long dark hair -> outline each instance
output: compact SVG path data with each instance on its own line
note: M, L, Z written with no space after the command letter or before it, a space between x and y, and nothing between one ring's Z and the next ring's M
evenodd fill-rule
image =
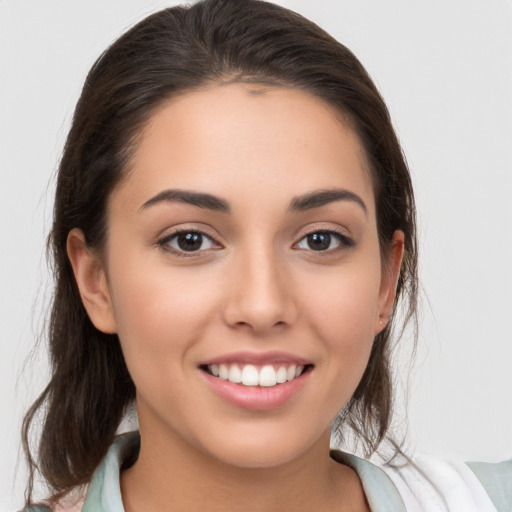
M75 112L58 171L53 225L48 241L55 278L55 291L49 326L50 382L24 417L23 442L30 470L27 504L31 498L33 480L37 471L45 478L54 501L74 487L87 483L106 452L127 409L135 399L135 387L126 367L117 336L100 332L91 323L82 304L66 252L66 240L71 228L81 228L90 247L101 248L106 236L106 207L108 196L129 170L130 157L137 144L137 136L154 111L169 97L204 85L237 82L269 83L304 90L333 106L358 134L364 146L372 172L377 210L377 224L381 251L385 253L396 229L403 230L405 237L405 254L399 278L396 301L403 300L405 321L415 318L417 295L417 260L414 199L409 172L383 100L363 67L350 51L313 23L284 8L258 0L206 0L189 7L174 7L155 13L134 26L103 53L89 72ZM338 428L354 431L369 453L373 452L385 437L390 423L392 407L392 381L390 371L390 336L394 322L391 317L387 327L375 338L368 365L357 389L339 417ZM39 414L43 415L42 432L37 453L29 447L31 428Z

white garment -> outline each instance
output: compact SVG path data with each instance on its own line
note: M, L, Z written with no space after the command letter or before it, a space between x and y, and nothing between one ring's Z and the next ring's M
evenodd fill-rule
M418 455L411 459L404 466L398 467L383 466L382 468L394 483L404 502L407 512L496 512L496 508L476 476L466 464L458 462L450 462L424 455Z

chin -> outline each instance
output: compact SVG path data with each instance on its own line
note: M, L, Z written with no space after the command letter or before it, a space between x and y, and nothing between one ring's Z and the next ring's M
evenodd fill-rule
M264 449L258 448L251 448L241 449L237 451L232 450L228 453L225 451L219 455L219 460L223 463L234 467L246 469L266 469L279 467L287 464L298 458L297 450L288 450L281 447L277 450L273 447L268 446Z
M299 459L315 445L324 442L328 451L330 436L330 429L318 436L299 432L296 427L291 427L285 430L272 428L249 429L247 433L235 435L230 434L212 443L210 439L209 448L204 446L204 450L219 461L238 468L257 469L270 468L282 466Z

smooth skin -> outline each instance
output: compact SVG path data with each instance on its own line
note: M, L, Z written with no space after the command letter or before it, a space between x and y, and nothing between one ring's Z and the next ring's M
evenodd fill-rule
M370 172L360 140L350 126L325 103L301 90L245 84L210 86L173 98L161 107L143 130L127 176L113 192L108 204L108 238L101 252L87 248L81 231L74 229L68 237L68 251L86 310L97 329L118 334L128 367L137 389L137 406L142 444L138 461L120 476L125 511L244 511L369 510L361 484L353 470L329 459L330 424L355 391L367 364L373 339L385 326L393 304L403 249L403 234L397 230L382 262L377 233L375 203ZM203 361L241 351L259 354L277 350L310 361L311 368L300 391L278 409L254 410L233 406L210 389L200 366Z

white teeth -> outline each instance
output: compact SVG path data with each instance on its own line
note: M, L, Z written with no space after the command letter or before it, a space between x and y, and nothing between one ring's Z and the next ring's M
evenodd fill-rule
M276 373L276 382L279 383L283 383L287 381L287 369L283 366L281 367L280 367Z
M232 364L230 367L229 371L228 380L233 383L240 383L242 380L242 373L240 369L236 364Z
M267 387L271 387L276 385L276 372L271 365L266 365L261 368L259 374L259 378L258 382L260 386Z
M242 384L246 386L254 386L258 385L259 381L259 373L256 367L252 365L244 365L242 372Z
M211 374L224 380L237 384L242 384L246 386L253 386L270 387L290 381L300 376L303 372L305 366L292 364L289 367L281 366L276 370L273 365L265 365L259 369L255 366L251 364L244 365L234 364L212 364L207 367Z
M219 367L219 377L224 380L227 380L228 378L229 372L228 368L225 364L221 364Z

